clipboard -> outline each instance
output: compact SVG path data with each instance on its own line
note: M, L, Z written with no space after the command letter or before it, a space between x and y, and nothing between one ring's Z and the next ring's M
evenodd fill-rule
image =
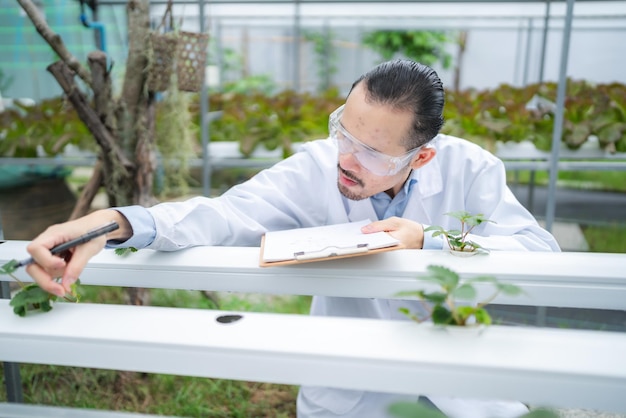
M397 239L384 232L369 234L364 234L359 231L361 227L371 222L370 219L358 222L297 229L282 231L270 232L262 237L260 253L259 266L266 267L314 262L373 254L405 248ZM271 250L267 245L272 245Z

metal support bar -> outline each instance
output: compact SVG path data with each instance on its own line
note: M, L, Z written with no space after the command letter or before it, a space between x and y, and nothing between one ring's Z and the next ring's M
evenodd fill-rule
M539 84L543 83L545 66L545 59L547 44L548 32L549 28L550 12L550 7L551 3L550 0L546 0L546 10L544 20L544 24L542 38L542 46L540 63L539 68L539 81L538 79Z
M209 149L210 136L209 135L209 127L207 122L208 106L208 95L206 79L206 68L202 68L203 73L200 100L200 122L201 132L202 154L202 187L204 196L210 196L211 190L211 168ZM199 12L200 32L205 34L205 7L204 0L199 0Z
M294 33L293 40L294 38L293 48L294 52L294 56L293 81L293 88L295 92L300 92L300 66L301 44L300 46L301 38L301 18L300 1L296 0L294 2L294 27L293 29Z
M7 399L10 402L19 403L23 403L23 397L20 372L18 363L3 362ZM0 284L0 299L9 299L11 298L9 282L3 281ZM4 239L2 224L2 219L0 215L0 240Z
M530 52L532 48L532 41L533 23L533 19L529 17L528 22L527 32L526 45L526 50L524 62L524 67L522 85L526 86L528 85L530 56Z
M546 215L546 230L551 231L555 216L556 202L556 185L558 174L558 168L559 152L561 145L561 138L563 129L564 117L564 107L568 58L572 24L573 11L575 0L567 0L567 7L565 25L563 32L559 77L559 81L557 91L557 100L556 104L557 108L555 116L552 143L552 155L550 163L548 197Z

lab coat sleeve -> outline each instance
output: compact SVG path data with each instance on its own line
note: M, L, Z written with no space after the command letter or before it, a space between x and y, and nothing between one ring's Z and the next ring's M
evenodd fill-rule
M466 210L471 213L482 213L493 222L484 223L474 229L472 234L468 234L468 239L476 242L486 248L494 250L529 251L560 251L559 245L551 234L540 226L532 215L516 198L506 184L506 178L504 165L501 160L494 157L482 160L478 175L470 176L473 180L467 186L466 199L467 205Z
M259 246L263 234L268 231L314 226L324 224L327 216L329 195L330 191L326 184L329 174L309 152L299 152L268 169L264 170L249 180L232 188L221 196L216 198L198 197L182 202L170 202L157 205L149 209L156 225L156 236L148 248L166 251L172 251L199 245Z

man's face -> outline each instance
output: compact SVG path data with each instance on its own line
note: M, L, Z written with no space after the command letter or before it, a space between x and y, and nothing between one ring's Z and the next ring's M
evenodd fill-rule
M388 156L399 157L406 154L407 150L403 144L411 125L413 115L408 111L396 111L385 105L367 103L365 99L365 88L360 84L351 91L344 107L340 121L341 125L349 135L368 147ZM401 189L409 174L412 161L418 158L419 153L408 159L407 165L401 168L397 173L390 175L381 175L373 173L361 164L353 152L340 152L338 160L338 189L346 197L353 200L359 200L367 198L383 191L387 191L392 197Z

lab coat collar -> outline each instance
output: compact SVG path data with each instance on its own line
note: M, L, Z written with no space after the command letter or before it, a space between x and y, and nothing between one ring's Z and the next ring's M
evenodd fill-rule
M417 180L417 184L413 188L418 188L421 198L426 198L442 192L443 186L442 173L438 156L437 153L432 160L422 167L417 170L412 170L411 178ZM417 190L412 190L414 194Z
M437 154L432 160L420 169L412 171L409 180L416 180L417 182L412 189L407 206L404 212L404 217L425 223L430 222L430 217L425 205L425 201L443 191L443 184L439 160ZM369 198L358 201L353 201L342 197L346 203L347 211L349 221L354 222L360 221L366 219L377 220L377 216Z

